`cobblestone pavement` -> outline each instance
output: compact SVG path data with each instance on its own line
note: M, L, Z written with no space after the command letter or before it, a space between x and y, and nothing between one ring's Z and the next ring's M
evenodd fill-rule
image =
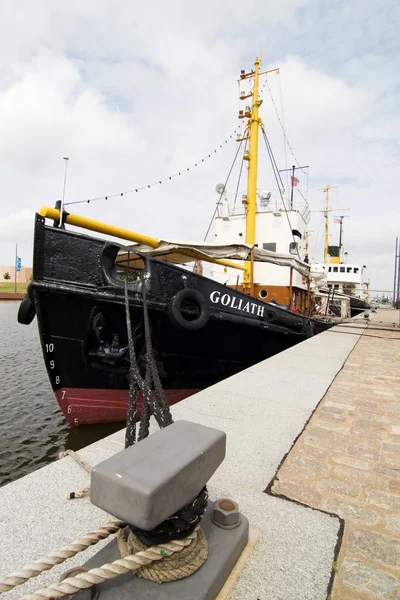
M345 520L344 532L332 592L332 600L400 600L400 344L399 311L384 309L377 312L324 397L319 406L278 472L271 491L315 508L337 514ZM331 332L333 344L335 333Z

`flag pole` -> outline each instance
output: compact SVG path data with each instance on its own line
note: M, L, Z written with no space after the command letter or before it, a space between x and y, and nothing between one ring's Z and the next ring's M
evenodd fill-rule
M296 169L295 165L292 165L292 169L291 188L291 193L290 210L294 209L293 208L293 195L294 189L293 191L294 185L295 169Z
M17 289L17 245L16 243L15 259L15 263L14 268L15 266L14 281L14 293L16 293Z

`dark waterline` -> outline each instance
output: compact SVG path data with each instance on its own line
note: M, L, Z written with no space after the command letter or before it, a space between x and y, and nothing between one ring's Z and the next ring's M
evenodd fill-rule
M66 449L77 450L106 436L122 428L123 424L84 426L73 428L68 425L59 408L49 383L42 356L36 319L28 326L21 325L17 323L18 301L0 301L0 487L57 459L60 452Z

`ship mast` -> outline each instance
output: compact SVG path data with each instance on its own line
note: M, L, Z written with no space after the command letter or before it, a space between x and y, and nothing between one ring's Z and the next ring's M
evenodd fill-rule
M339 186L332 186L328 185L321 190L325 193L326 204L324 214L325 212L325 236L324 257L324 262L326 265L328 261L329 243L329 190Z
M259 83L260 67L262 55L256 58L254 71L247 74L242 70L240 80L254 78L254 86L253 91L249 94L240 96L243 100L251 96L252 98L252 105L239 113L239 118L249 117L244 138L249 140L249 150L245 154L243 158L248 161L248 172L247 195L243 202L246 212L246 244L254 246L255 240L257 197L258 145L259 126L262 124L258 114L259 107L263 101L259 99ZM254 281L254 261L245 261L245 267L243 287L248 289L252 292Z
M236 141L249 140L249 148L243 158L248 161L248 172L247 195L243 201L246 212L246 244L254 246L255 242L257 201L257 183L258 161L258 143L259 129L262 125L262 121L259 115L259 108L263 101L259 97L259 77L270 72L279 71L279 69L273 69L260 73L260 67L262 59L262 53L259 58L257 57L254 64L254 69L249 74L242 70L239 81L254 78L254 86L252 91L247 95L243 93L240 98L242 100L252 97L251 107L246 106L245 111L241 110L239 114L239 118L248 118L246 129L244 136ZM249 289L251 294L254 282L254 261L245 261L245 268L243 285L244 289Z

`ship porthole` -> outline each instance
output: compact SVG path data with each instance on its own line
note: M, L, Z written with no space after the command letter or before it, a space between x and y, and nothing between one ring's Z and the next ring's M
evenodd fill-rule
M207 303L203 295L196 290L186 289L178 292L171 300L168 306L168 315L172 324L181 329L193 330L198 330L204 327L207 323L209 319L209 311Z
M261 291L260 289L259 296L260 298L264 299L268 297L268 291L264 289L262 289Z

